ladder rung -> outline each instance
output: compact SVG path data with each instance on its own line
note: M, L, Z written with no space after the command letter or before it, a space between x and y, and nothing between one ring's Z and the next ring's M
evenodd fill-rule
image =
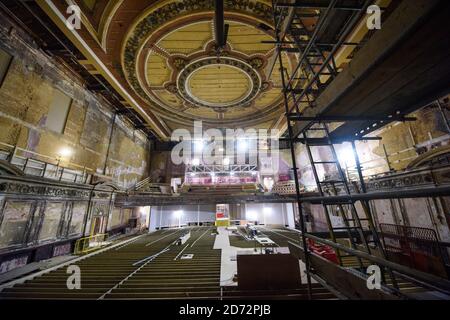
M337 164L337 161L320 161L318 162L314 162L314 164Z
M296 14L296 17L301 18L311 18L318 17L319 15L315 13L303 13L299 14Z
M298 29L292 29L288 32L292 35L295 36L307 36L309 35L307 31L305 29L301 28L296 28Z
M361 229L360 227L335 227L331 229L335 230L342 230Z
M300 51L299 49L294 47L294 48L285 47L281 47L280 50L291 53L301 52Z
M322 204L326 206L339 205L345 205L354 204L354 201L349 200L347 201L339 201L328 203L327 203Z
M331 180L327 181L319 181L320 184L324 184L339 183L345 183L345 181L339 180Z

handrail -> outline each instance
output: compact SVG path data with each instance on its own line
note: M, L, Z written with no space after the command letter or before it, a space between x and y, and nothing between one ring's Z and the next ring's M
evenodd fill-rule
M144 179L140 181L139 181L133 186L128 189L128 191L136 191L141 188L145 186L150 183L151 178L149 177L148 177Z
M13 148L13 150L7 150L4 148L0 148L7 156L6 160L12 165L17 167L25 173L38 176L52 179L70 181L76 183L89 183L89 178L96 173L91 168L85 167L69 162L66 163L70 166L64 166L60 165L61 159L54 158L12 145L0 142L0 146L5 146L9 148ZM17 149L24 153L28 153L40 157L53 160L52 162L31 157L25 157L17 154ZM41 171L37 174L30 173L30 170L34 170ZM67 178L67 174L72 175L74 178ZM78 168L82 169L81 173ZM37 164L41 164L40 168ZM47 175L50 171L51 175Z
M74 254L77 255L85 254L98 249L106 245L105 241L108 237L108 236L107 232L103 234L99 234L81 238L76 241L74 250Z
M304 233L304 236L317 242L332 247L332 248L341 250L351 255L368 260L382 266L389 268L398 273L407 275L409 279L414 282L414 279L418 279L417 283L422 286L426 286L434 290L438 290L447 294L450 294L450 281L430 274L407 267L387 260L367 253L356 249L350 248L341 244L325 239L321 238L309 233ZM289 244L302 249L298 244L289 241ZM303 233L298 230L294 230L301 234Z
M26 149L17 146L11 145L0 141L0 145L2 145L13 149L18 150L41 157L53 160L54 160L57 164L59 159L57 158L42 154ZM77 163L67 162L70 166L77 167L77 168L84 169L93 173L95 172L94 169L76 164ZM45 163L54 164L52 163L37 159L33 159L33 160L38 161ZM13 155L23 159L27 159L27 157L22 157L15 154ZM4 151L8 152L8 149Z

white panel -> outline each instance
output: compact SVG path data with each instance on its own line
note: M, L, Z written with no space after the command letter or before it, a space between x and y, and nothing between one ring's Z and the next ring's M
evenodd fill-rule
M293 207L294 204L290 203L288 203L284 205L286 205L286 209L287 221L289 227L291 228L295 228L294 212Z
M47 117L46 126L49 129L58 133L63 133L65 126L70 107L72 101L71 98L66 95L59 90L55 90L54 93L52 103L51 103Z
M245 219L253 221L253 220L257 220L258 224L277 225L283 225L284 221L283 217L284 211L282 208L282 204L278 204L268 203L264 204L259 202L258 204L246 204L246 210Z
M199 217L200 222L215 222L215 205L200 205L200 210L198 211L198 205L187 205L185 206L166 206L157 208L159 216L160 209L162 210L161 223L161 227L178 227L179 224L183 225L187 225L189 223L197 223ZM182 211L180 218L178 218L177 211ZM159 224L159 217L158 218L158 226Z
M152 205L150 212L150 217L149 232L151 232L155 231L158 226L159 228L159 207L153 206Z

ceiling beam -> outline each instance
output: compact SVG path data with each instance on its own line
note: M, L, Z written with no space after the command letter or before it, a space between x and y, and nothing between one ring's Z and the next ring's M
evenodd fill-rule
M215 0L215 16L214 21L215 37L217 44L218 48L217 49L219 53L226 46L229 27L229 25L225 24L224 17L224 5L223 0Z

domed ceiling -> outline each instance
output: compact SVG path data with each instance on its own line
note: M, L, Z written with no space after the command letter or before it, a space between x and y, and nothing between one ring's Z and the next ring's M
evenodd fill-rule
M205 127L226 128L275 128L281 125L284 109L281 89L279 64L270 62L275 54L271 1L261 0L224 0L224 19L229 28L226 46L218 53L214 29L214 0L172 0L160 1L144 0L140 1L114 0L81 0L76 2L82 7L85 30L79 32L86 39L88 35L92 38L86 41L111 72L135 100L142 111L152 115L152 125L161 126L168 135L176 128L191 128L194 120L202 120ZM295 55L284 53L283 60L284 67L290 69Z
M208 126L223 127L272 126L282 112L282 99L277 65L273 75L269 77L265 68L268 60L274 52L274 44L262 42L274 41L272 30L269 26L271 19L271 9L267 4L256 1L225 1L225 21L229 26L228 41L225 49L218 56L214 34L214 12L213 1L179 1L169 2L142 15L130 32L124 47L122 62L127 80L137 94L151 105L152 110L168 123L171 128L185 126L196 120L203 120ZM287 57L284 64L289 65Z

